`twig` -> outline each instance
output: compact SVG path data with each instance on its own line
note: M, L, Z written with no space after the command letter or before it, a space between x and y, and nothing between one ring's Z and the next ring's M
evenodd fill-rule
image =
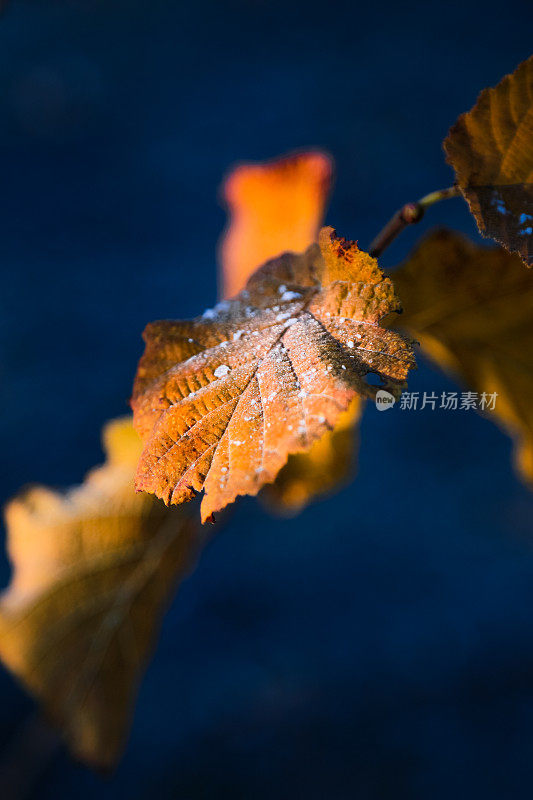
M459 190L457 186L453 186L448 188L436 191L426 195L416 202L406 204L396 212L385 226L371 243L369 252L371 256L376 257L380 256L396 237L409 225L417 223L422 219L427 208L436 203L442 200L454 197L459 195Z

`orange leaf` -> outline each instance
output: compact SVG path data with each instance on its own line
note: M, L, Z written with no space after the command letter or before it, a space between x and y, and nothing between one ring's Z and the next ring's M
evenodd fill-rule
M222 293L227 296L240 290L255 269L267 259L286 251L302 251L317 239L330 185L333 162L324 154L314 150L256 165L242 165L230 174L224 186L224 193L230 213L230 221L220 249ZM336 427L312 445L308 452L291 455L274 482L265 487L263 498L268 509L286 515L295 514L314 499L330 493L349 479L354 468L357 425L363 405L362 398L356 398L347 412L340 417Z
M482 234L496 240L510 251L520 254L524 262L530 267L533 262L533 56L520 65L513 74L506 76L495 88L483 90L472 110L462 115L451 129L444 145L449 162L456 171L459 188L467 200Z
M188 572L204 536L190 509L168 509L153 497L135 492L133 482L135 467L142 447L130 418L109 423L104 432L108 462L90 473L83 484L62 495L38 486L10 502L6 510L9 551L14 570L12 581L0 601L0 655L3 661L40 701L60 730L73 753L82 760L108 768L116 762L127 734L138 684L156 637L160 619L176 582Z
M223 193L231 215L231 222L219 248L222 268L222 296L231 297L243 288L253 271L268 260L287 250L301 252L317 240L331 181L332 163L325 153L308 151L263 164L241 166L234 170L225 182Z
M533 307L533 273L525 271L519 258L499 248L484 248L476 246L460 235L441 230L427 237L394 276L396 285L401 294L405 309L399 324L420 342L423 351L444 369L459 377L466 387L479 393L498 394L495 410L488 413L516 440L516 461L521 474L533 484L533 328L531 324L531 311Z
M358 249L356 244L337 238L332 228L323 228L318 243L300 255L288 253L262 266L249 280L246 287L233 301L224 301L191 322L160 322L149 325L145 331L146 351L139 365L132 402L135 424L145 442L137 473L136 488L156 494L170 504L190 500L198 490L206 489L201 511L203 521L242 494L256 494L264 484L273 481L290 453L303 452L336 424L340 415L356 396L374 396L376 388L365 383L364 376L370 372L378 374L386 385L396 391L415 362L410 344L397 334L379 326L380 318L400 308L391 280L385 278L374 259Z
M364 404L362 398L356 397L352 402L347 411L340 415L334 428L319 439L312 445L308 452L291 455L274 482L264 487L262 497L268 509L273 510L284 516L292 516L299 512L312 501L326 496L339 489L352 478L355 470L355 454L358 426Z

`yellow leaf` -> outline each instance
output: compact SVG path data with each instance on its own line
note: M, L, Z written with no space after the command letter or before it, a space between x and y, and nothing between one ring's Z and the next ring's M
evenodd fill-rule
M109 423L104 432L107 463L91 472L83 484L62 495L37 486L9 503L6 512L9 552L14 571L12 581L0 601L0 656L9 669L41 700L47 713L60 728L71 751L82 760L105 768L114 765L120 753L129 727L137 686L157 636L158 624L176 582L187 573L203 538L202 530L185 508L170 510L153 497L135 492L133 485L135 466L142 447L129 418Z
M146 351L140 362L132 401L135 423L145 442L137 474L136 488L156 494L168 503L183 503L205 488L201 514L204 521L243 494L256 494L263 485L273 481L290 454L304 451L334 426L356 396L375 396L376 387L367 385L363 377L370 372L377 373L390 389L397 392L415 361L409 341L379 326L380 318L400 308L391 281L384 277L375 260L357 248L356 244L336 237L332 228L323 228L317 244L300 255L287 253L263 266L252 275L245 288L233 301L225 301L191 322L156 322L145 330Z
M423 351L439 365L458 377L470 389L479 393L498 394L494 411L488 412L516 441L516 464L525 479L533 483L533 327L531 323L531 312L533 308L533 274L523 269L520 259L499 248L480 248L454 232L439 231L425 239L400 270L394 273L395 284L402 297L404 313L399 324L420 342Z
M459 187L469 204L482 234L496 240L509 250L520 254L524 262L530 267L533 262L533 56L520 65L513 74L507 76L494 88L482 91L473 109L461 116L451 130L444 144L449 162L456 171Z

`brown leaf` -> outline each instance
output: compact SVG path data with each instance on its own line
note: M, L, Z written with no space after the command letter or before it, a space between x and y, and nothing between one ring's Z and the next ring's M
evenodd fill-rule
M519 253L529 267L533 262L533 56L520 65L513 74L506 76L495 88L483 90L472 110L462 115L451 129L444 145L449 162L456 171L459 188L467 200L482 234L499 242L511 252Z
M356 397L345 412L339 416L335 428L313 443L308 452L291 455L274 482L265 486L261 495L267 506L285 516L295 515L311 502L338 490L352 478L355 470L356 441L358 437L358 425L364 405L362 398Z
M533 275L524 269L519 258L499 248L483 248L474 245L460 235L446 231L439 231L425 239L400 270L394 273L395 284L402 297L404 313L399 324L420 342L423 351L439 365L459 377L466 387L479 393L498 393L495 410L489 414L516 440L516 464L527 481L533 482L533 327L530 322L533 306Z
M9 551L14 570L12 582L0 601L0 655L3 661L40 701L54 722L59 726L69 747L78 758L98 766L111 767L120 755L128 729L138 684L154 644L160 619L175 583L188 571L203 538L202 529L192 519L191 509L168 509L153 497L135 492L133 485L134 471L142 446L129 418L112 422L104 429L107 463L91 472L83 484L62 495L37 486L9 504L6 511Z
M222 297L231 297L243 288L253 271L268 260L288 250L300 252L316 241L323 217L331 180L332 164L328 156L318 151L307 151L262 164L240 166L229 175L223 187L223 195L232 219L221 243L220 252L222 288Z
M180 503L192 498L196 491L206 490L202 505L203 521L242 494L256 494L263 485L273 481L291 453L305 451L328 430L332 429L356 396L374 396L376 387L369 386L363 378L369 371L378 374L387 386L396 391L415 362L411 345L398 335L379 326L380 318L400 308L391 281L384 277L375 260L350 243L336 237L332 228L322 229L318 242L301 255L287 253L259 268L236 299L224 302L190 322L156 322L145 329L146 350L138 369L132 402L135 423L145 442L137 473L136 488L154 493L169 503Z

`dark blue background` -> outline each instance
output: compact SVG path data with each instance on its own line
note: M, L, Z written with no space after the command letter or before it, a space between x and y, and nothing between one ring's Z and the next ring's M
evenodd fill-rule
M494 84L530 53L532 17L528 2L315 2L123 0L13 2L0 21L0 264L1 493L4 500L30 480L63 486L80 481L88 467L102 460L98 434L104 421L125 411L144 326L150 319L189 317L216 301L216 245L225 217L215 198L222 176L235 161L268 158L298 147L320 146L336 158L338 178L327 220L365 247L395 207L452 181L440 144L456 115L471 107L481 87ZM44 773L36 798L82 797L382 799L531 798L533 782L533 499L512 472L510 439L473 412L378 412L369 406L364 415L358 479L350 487L291 521L274 521L251 499L239 502L230 526L208 549L167 616L159 648L142 687L129 747L117 772L107 783L61 755ZM464 202L455 200L431 210L418 230L407 231L385 256L387 266L403 258L421 230L442 222L477 236ZM32 706L6 673L0 679L0 734L7 743ZM457 388L432 367L422 363L409 388L436 391Z

